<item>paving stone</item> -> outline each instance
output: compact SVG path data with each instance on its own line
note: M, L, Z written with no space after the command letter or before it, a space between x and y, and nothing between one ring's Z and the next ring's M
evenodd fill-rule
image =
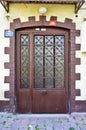
M10 113L0 113L0 130L69 130L71 126L72 128L73 126L74 130L86 130L86 113L73 113L69 115L67 114L62 114L64 115L58 114L51 114L53 115L47 114L43 115L41 114L37 115L33 114L32 115L30 114L24 115L20 114L16 114L14 115ZM33 129L29 129L30 126L30 128L32 127Z

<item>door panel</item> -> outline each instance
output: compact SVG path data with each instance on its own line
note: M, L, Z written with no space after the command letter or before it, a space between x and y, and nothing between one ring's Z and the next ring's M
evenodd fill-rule
M17 108L19 113L30 113L31 111L31 96L30 91L28 91L24 89L20 90L17 92L19 93L18 96L18 108Z
M64 57L65 50L64 49L65 40L63 35L37 35L35 36L34 37L34 58L35 80L35 90L33 87L33 112L36 113L65 113L66 111L66 86L64 86L64 65L65 67L64 62L65 58Z
M66 107L65 103L66 105L66 92L65 94L64 90L60 90L58 91L54 90L50 90L42 89L44 90L39 89L41 90L33 90L33 113L65 113L67 108Z
M16 53L16 75L17 73L16 77L17 93L17 112L23 113L30 112L31 110L31 99L30 86L29 81L31 80L29 80L30 78L29 67L30 69L29 65L30 67L29 62L30 57L29 54L29 38L28 34L24 33L26 34L19 32L17 34L17 39L16 50L17 48Z
M45 33L40 31L36 33L35 29L30 29L18 31L16 33L16 75L17 103L17 111L21 113L25 113L29 112L34 113L64 113L68 112L68 32L67 30L57 29L52 28L51 31L48 27L45 32Z

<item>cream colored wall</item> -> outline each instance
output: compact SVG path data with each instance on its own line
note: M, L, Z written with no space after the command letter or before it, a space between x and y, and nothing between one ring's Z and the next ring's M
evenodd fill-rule
M77 51L76 54L76 56L81 58L81 65L80 66L76 66L76 72L80 72L81 74L81 80L80 81L76 81L76 88L82 89L81 90L81 95L79 98L77 95L76 100L86 100L86 52L82 52L82 50L81 51ZM82 26L84 22L84 20L86 17L86 2L83 7L82 7L78 13L78 16L77 21L74 22L77 22L77 28L81 30L82 33ZM77 43L81 43L81 49L82 47L82 45L86 43L86 41L84 41L85 43L82 42L82 34L81 32L81 37L80 37L76 39Z
M4 81L4 76L9 75L9 70L5 69L4 68L4 62L10 61L9 60L9 56L4 54L4 48L8 46L9 46L9 38L5 38L4 35L4 29L8 29L9 27L10 22L11 22L16 18L20 18L22 22L25 21L27 21L29 16L36 16L36 20L38 20L40 15L41 15L38 10L39 10L40 7L46 7L47 9L46 16L47 20L49 20L51 16L56 16L58 17L58 21L64 22L65 18L68 18L73 19L73 20L76 24L76 28L81 30L81 25L82 27L84 16L85 18L86 10L80 10L78 14L78 17L75 17L74 10L74 6L72 5L65 5L47 4L11 4L10 6L9 19L6 18L6 13L2 6L0 4L0 12L3 12L1 13L0 14L0 55L2 58L0 60L1 61L0 66L0 100L8 100L4 98L4 90L8 90L9 88L9 84L5 84ZM86 56L85 52L83 55L81 51L77 51L75 56L81 58L81 65L77 65L76 67L76 71L77 73L81 73L81 79L80 81L76 81L76 88L81 90L81 95L80 97L76 97L76 100L86 100L86 91L85 87L86 75L86 66L85 64L86 60ZM81 43L81 37L77 37L76 40L77 43Z
M9 100L5 98L4 95L4 91L7 90L5 91L9 90L9 84L4 84L4 76L8 76L9 74L9 70L8 69L4 69L4 62L8 62L9 60L9 56L8 55L4 55L4 48L7 46L9 46L9 39L4 38L4 29L8 29L9 27L9 21L6 20L5 16L5 12L2 6L1 5L0 3L0 13L1 11L0 16L0 100Z

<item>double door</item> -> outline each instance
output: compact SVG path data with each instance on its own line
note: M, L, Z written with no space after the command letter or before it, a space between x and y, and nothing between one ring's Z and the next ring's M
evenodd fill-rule
M17 112L22 113L64 113L68 112L68 67L68 33L66 30L51 28L40 29L32 28L33 29L19 30L16 33L16 86L17 106Z

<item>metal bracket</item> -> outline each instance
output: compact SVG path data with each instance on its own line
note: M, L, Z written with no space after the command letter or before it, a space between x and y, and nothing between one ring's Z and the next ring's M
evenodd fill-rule
M7 12L9 12L9 2L8 2L5 0L0 0L0 2L6 11Z
M85 0L82 0L78 2L75 4L75 14L77 14L80 9L85 2Z

